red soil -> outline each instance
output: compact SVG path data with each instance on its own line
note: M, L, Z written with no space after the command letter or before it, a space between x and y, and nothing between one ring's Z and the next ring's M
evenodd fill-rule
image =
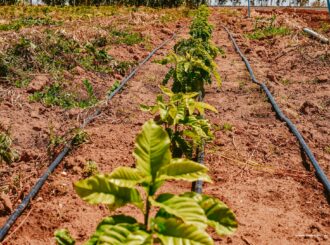
M307 14L298 15L278 12L277 23L287 25L294 30L291 35L258 41L248 41L243 34L253 29L253 21L245 18L240 11L233 15L229 11L213 10L210 20L214 25L214 42L226 50L226 57L216 59L223 79L223 85L219 93L214 85L207 88L206 101L220 110L218 114L210 112L207 116L215 126L215 142L206 146L206 164L209 168L213 183L204 186L204 193L220 198L236 212L239 225L237 232L231 237L221 238L214 237L217 244L328 244L330 232L330 208L323 191L323 186L316 180L312 166L309 171L305 166L309 166L300 150L299 145L284 123L280 122L257 85L252 84L244 64L236 53L222 26L226 25L234 33L239 45L250 60L258 79L267 83L284 112L295 123L330 178L330 154L324 150L330 143L330 87L328 47L301 34L300 27L309 26L311 17ZM142 124L152 116L139 111L139 104L152 104L160 91L158 87L167 70L164 66L149 61L128 84L123 91L104 107L101 116L87 127L90 141L71 152L49 179L29 208L12 229L24 222L5 244L53 244L53 231L59 228L68 228L79 244L87 239L101 219L110 213L104 206L90 206L79 199L72 187L72 182L82 178L84 165L88 159L97 162L101 172L109 172L119 166L133 166L134 162L132 155L135 137ZM0 104L1 121L11 123L16 146L27 152L25 161L1 171L3 183L12 184L10 176L21 173L21 193L25 195L45 169L46 159L45 153L47 141L46 128L49 120L55 121L57 128L75 124L77 114L59 109L48 109L39 104L29 104L21 91L8 93L8 101ZM177 192L189 191L189 185L175 182L167 185L163 190ZM157 53L153 60L163 57L174 46L175 40ZM133 207L125 207L118 211L143 217ZM154 33L153 47L160 43L160 34L157 27L151 29ZM234 126L232 131L224 132L220 126L227 122ZM319 28L324 20L320 17L313 25ZM180 22L184 26L183 35L187 33L188 22ZM141 53L140 58L146 55L146 51L138 49L133 52ZM260 14L253 12L253 16L271 16L267 13ZM16 207L20 195L11 200ZM1 225L5 222L7 216L0 217Z

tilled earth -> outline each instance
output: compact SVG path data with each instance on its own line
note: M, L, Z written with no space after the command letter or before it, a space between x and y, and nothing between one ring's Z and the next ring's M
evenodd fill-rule
M318 13L291 12L283 11L271 12L265 11L252 13L253 19L247 19L243 10L234 11L230 9L213 9L210 20L214 26L214 42L225 51L225 56L216 59L223 81L220 91L214 86L207 88L206 101L216 107L220 113L210 113L206 116L215 126L215 141L206 147L206 164L209 168L213 183L204 186L204 192L219 198L229 205L236 213L239 224L237 232L232 237L220 238L214 237L217 244L328 244L330 233L330 209L321 184L317 181L312 168L301 151L299 145L284 123L278 120L265 96L257 86L251 82L244 64L236 53L222 26L227 26L234 35L240 47L250 61L258 80L266 82L286 115L295 123L327 174L330 178L330 153L327 149L330 145L330 96L330 58L327 46L302 34L301 27L311 27L317 30L325 23L329 23L329 16ZM30 206L12 229L15 233L11 235L5 244L53 244L53 231L59 228L68 228L79 244L86 240L103 216L109 215L109 211L103 206L90 206L79 199L72 188L72 182L83 178L85 163L90 160L96 161L100 172L109 172L119 166L134 166L132 154L135 137L142 125L151 116L139 110L139 104L152 104L160 91L158 87L168 68L151 61L161 58L169 52L176 41L172 41L138 72L121 93L114 98L108 105L102 107L102 114L86 128L90 137L89 142L72 151L51 176ZM50 113L40 104L25 104L8 106L1 102L1 116L10 114L18 120L12 125L16 146L34 149L39 147L40 153L46 150L46 142L40 140L40 130L33 129L34 125L47 124L47 118L69 113L57 111ZM270 18L275 12L277 25L286 25L292 30L290 35L254 41L248 40L245 34L252 32L255 18ZM4 169L8 172L3 179L9 181L11 176L21 172L25 181L21 190L22 195L27 193L44 168L40 167L35 171L37 160L44 163L37 153L35 158L21 162L19 166ZM167 191L180 192L189 190L190 186L184 183L174 182L164 187ZM118 211L136 215L142 220L142 215L131 207L124 207ZM188 32L188 22L183 20L176 26L183 26L181 37ZM60 125L75 123L75 116L70 120L60 117ZM36 119L27 113L45 110L45 114L36 113ZM14 206L18 205L21 195L11 200ZM8 215L4 215L0 220L3 225ZM154 47L162 40L154 40ZM224 124L233 126L224 130ZM322 34L329 36L329 31Z

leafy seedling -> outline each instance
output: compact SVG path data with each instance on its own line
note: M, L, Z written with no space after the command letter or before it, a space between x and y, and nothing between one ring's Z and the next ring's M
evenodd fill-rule
M62 229L55 231L54 236L55 236L56 244L59 245L74 245L75 243L75 241L71 236L68 230L66 229Z
M83 176L85 177L89 177L95 175L99 173L98 166L96 162L92 161L88 160L90 161L87 161L84 167L83 172Z
M170 150L170 139L166 131L152 120L143 125L142 132L137 136L135 146L134 155L136 159L136 168L120 167L109 174L99 174L77 182L74 185L77 194L85 201L90 204L97 205L102 204L107 205L110 210L115 210L129 204L137 207L144 216L144 223L140 223L133 217L125 215L115 215L104 218L97 227L95 232L90 238L86 244L199 244L209 245L214 244L212 237L205 231L209 226L218 234L222 236L231 234L236 230L237 224L234 213L220 200L206 195L189 192L177 195L170 193L156 194L161 186L167 181L178 180L191 182L198 180L211 181L208 175L206 167L190 160L172 158ZM139 190L136 186L141 186L147 195L141 195ZM146 196L145 201L141 196Z
M107 94L110 95L120 86L120 83L117 79L108 91Z
M171 151L175 157L180 157L184 155L189 159L193 159L197 153L195 149L201 146L205 142L207 142L213 139L213 135L210 123L205 119L203 117L206 109L217 113L215 108L206 103L197 101L196 98L199 93L174 93L167 88L162 86L161 89L163 94L158 96L156 100L156 104L152 106L141 105L141 109L156 115L156 122L159 124L164 126L170 137L171 141ZM169 99L164 99L163 95L165 95Z
M19 159L19 155L15 149L13 149L12 144L12 139L10 135L9 129L7 129L2 125L0 123L0 163L5 162L5 163L10 164Z
M227 122L225 122L222 126L222 130L225 132L232 132L233 128L232 124L231 124Z

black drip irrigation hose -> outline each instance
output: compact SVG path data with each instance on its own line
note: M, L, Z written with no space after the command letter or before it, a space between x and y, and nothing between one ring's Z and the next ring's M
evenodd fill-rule
M235 40L229 30L225 27L224 27L230 38L236 50L239 54L244 62L250 74L251 78L253 82L259 85L266 94L272 106L280 120L284 121L288 127L297 139L299 141L300 145L307 156L311 162L315 170L316 174L318 178L322 183L327 193L330 194L330 183L327 177L317 161L315 157L310 149L306 143L303 137L297 129L295 125L284 115L271 93L267 87L264 83L260 83L256 78L254 74L250 64L239 48Z
M197 157L196 161L200 164L203 165L205 164L204 160L205 156L205 143L203 139L201 146L197 148ZM201 180L197 180L197 181L192 183L192 187L191 190L199 194L202 194L203 190L203 181ZM199 100L197 101L202 101L202 103L204 99L202 94L200 93L197 99Z
M173 34L171 38L164 41L161 45L157 47L149 53L149 55L141 62L138 65L129 75L122 80L120 84L111 94L107 95L106 100L106 101L110 101L127 83L128 81L134 77L137 72L144 64L150 60L155 53L169 42L173 40L176 37L177 33ZM93 120L101 113L101 109L97 109L93 114L86 118L81 126L83 128L87 125ZM1 242L1 238L0 240Z
M25 196L21 203L9 217L6 222L3 226L0 231L0 242L2 242L12 226L21 215L31 201L42 187L51 173L52 173L65 157L68 153L72 147L72 140L64 148L61 152L56 158L50 165L45 172L39 179L33 187L27 196ZM139 64L128 76L123 79L117 89L113 91L110 95L107 96L106 100L108 101L112 99L126 84L137 72L146 62L150 60L153 55L160 49L175 38L177 34L175 32L171 38L164 41L161 45L157 47L141 62ZM100 114L101 114L101 110L99 107L97 110L85 119L80 128L84 128Z
M200 164L204 165L205 150L205 146L204 141L198 150L197 157L197 162ZM192 191L193 191L199 194L202 194L203 190L203 182L202 180L198 180L195 182L193 182L192 187Z

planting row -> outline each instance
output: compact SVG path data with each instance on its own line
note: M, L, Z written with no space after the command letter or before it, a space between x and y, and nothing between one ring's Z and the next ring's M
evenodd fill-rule
M21 127L27 131L37 131L42 133L45 145L49 153L49 159L53 160L54 155L67 143L67 138L72 135L71 128L64 128L59 126L60 119L55 121L50 117L56 113L56 117L66 120L62 115L68 113L72 119L84 109L95 106L107 94L111 94L119 85L119 81L145 54L154 44L172 34L161 30L168 24L187 16L190 10L159 10L143 8L136 9L133 14L132 8L103 7L98 10L91 8L76 9L77 15L82 16L84 12L89 16L90 12L95 14L92 31L88 32L83 31L91 25L80 18L79 23L79 28L71 27L77 25L75 20L69 20L62 9L54 7L25 8L26 12L22 12L22 8L5 7L4 11L9 17L1 16L0 30L3 34L4 42L0 42L0 102L2 107L3 117L0 123L0 164L24 161L25 151L32 152L31 146L26 150L26 144L19 144L24 133L20 131L15 131L19 123L24 123L25 116L29 117L32 109L36 130L30 125L34 123L23 124L30 127ZM143 28L128 20L133 16L142 16L149 20L148 28ZM139 32L137 28L146 29L156 25L157 38L149 39L155 32L143 33ZM112 9L118 9L112 18L97 18ZM24 112L19 112L19 120L15 119L15 112L22 104ZM47 119L46 127L39 128L44 123L41 119ZM10 189L1 189L7 193L11 193ZM66 11L73 11L73 8L67 8ZM14 95L19 101L13 100Z
M133 217L125 215L115 215L104 218L99 224L95 232L86 244L151 244L155 243L168 244L213 244L213 239L206 231L207 227L212 227L216 233L222 236L231 234L236 230L237 224L234 213L220 200L203 194L188 192L177 195L170 193L158 193L159 189L168 181L185 181L192 182L200 180L207 182L212 182L207 173L208 169L195 161L202 145L213 138L210 122L204 118L205 110L216 111L214 107L202 101L205 94L204 85L212 82L213 76L220 83L220 77L216 70L214 59L219 51L210 41L212 34L212 27L208 22L208 7L202 6L198 10L190 29L190 38L179 41L174 48L174 52L159 62L163 64L170 64L171 67L161 86L162 94L157 97L156 104L151 106L141 105L142 110L156 114L155 118L144 123L141 133L137 135L133 154L136 160L135 168L119 167L109 174L99 174L79 181L74 184L77 194L85 201L90 204L105 204L112 211L129 204L138 208L144 214L144 223L140 222ZM67 230L63 229L55 232L57 244L74 244L75 242ZM173 84L171 89L164 86L169 83Z

